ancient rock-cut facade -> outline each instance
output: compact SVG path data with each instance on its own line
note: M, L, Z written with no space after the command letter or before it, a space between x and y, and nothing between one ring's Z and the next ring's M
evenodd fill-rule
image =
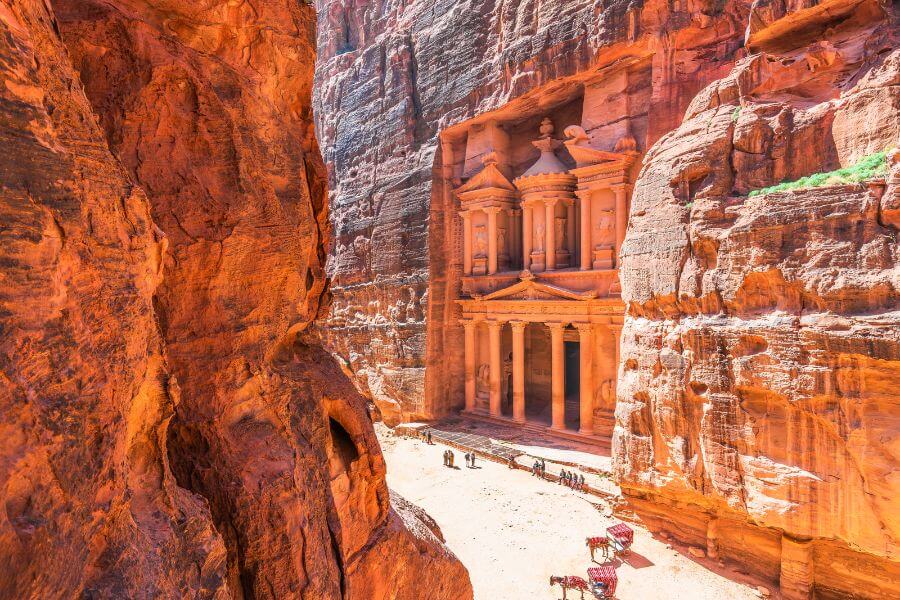
M479 155L484 166L455 189L462 235L461 246L463 273L459 304L465 339L463 356L448 357L452 369L461 358L465 375L464 413L549 428L556 433L572 432L608 441L612 433L618 341L624 307L621 303L616 258L625 235L628 196L638 155L633 137L618 140L619 153L592 149L589 136L580 125L568 126L566 144L554 137L555 125L550 117L541 120L539 136L521 149L507 131L517 127L494 120L466 124L443 133L444 160L462 177ZM537 158L523 170L517 160L537 151Z

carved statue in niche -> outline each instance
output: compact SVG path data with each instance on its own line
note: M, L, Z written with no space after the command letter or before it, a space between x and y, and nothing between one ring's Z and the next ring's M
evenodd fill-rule
M506 228L497 228L497 238L498 250L499 254L503 255L507 255L506 238Z
M534 250L538 252L542 252L544 248L545 232L545 228L544 223L540 222L536 227L536 238L534 245Z
M566 245L566 217L555 217L555 228L556 250L560 251L564 249Z
M475 226L474 239L474 255L482 257L486 256L488 247L487 234L484 225Z
M613 379L608 379L603 381L599 390L598 395L600 402L603 406L610 406L615 400L615 385Z
M603 232L607 232L613 229L613 219L611 211L601 211L600 216L597 222L597 227L598 231Z
M480 385L485 388L489 387L490 383L490 365L487 363L482 363L479 367L477 373L477 378Z

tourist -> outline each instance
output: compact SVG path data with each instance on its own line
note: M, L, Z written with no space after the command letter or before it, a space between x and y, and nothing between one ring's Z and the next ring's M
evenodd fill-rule
M429 446L433 444L432 439L432 434L430 430L429 430L427 431L426 432L426 442Z
M562 468L559 479L559 484L561 485L565 485L566 481L566 471Z
M475 456L476 456L474 452L472 452L470 456L471 466L471 468L475 468Z
M507 464L508 464L508 468L513 469L515 469L515 462L513 458L514 457L509 456Z
M539 468L539 462L535 461L532 466L531 473L533 476L537 475Z
M585 479L583 475L584 474L580 475L580 484L579 489L583 490L585 485Z
M471 458L471 454L467 452L467 453L464 454L464 456L466 463L467 468L471 467L470 466Z
M544 479L546 474L546 463L543 457L540 461L541 465L540 469L541 473L541 478Z
M445 467L449 466L448 450L443 451L443 464Z
M452 450L448 450L449 464L449 465L452 469L454 466L455 458L455 454Z

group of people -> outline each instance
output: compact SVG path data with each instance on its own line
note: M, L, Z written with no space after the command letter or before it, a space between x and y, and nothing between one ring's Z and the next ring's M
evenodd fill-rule
M455 455L453 451L448 449L443 452L443 463L445 467L454 467Z
M559 483L575 490L583 490L585 483L585 479L583 474L580 475L576 473L567 471L562 469L559 478Z
M455 460L455 453L450 449L448 449L443 452L444 466L453 468ZM476 456L474 452L464 454L466 462L467 468L476 468L475 465Z
M583 490L585 483L585 479L583 474L580 475L563 469L560 473L558 481L561 485L565 485L575 490ZM531 475L546 479L546 463L544 459L538 459L534 461L531 470Z

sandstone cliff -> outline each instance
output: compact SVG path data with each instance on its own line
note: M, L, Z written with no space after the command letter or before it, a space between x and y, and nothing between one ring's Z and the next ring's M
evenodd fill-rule
M851 592L862 597L894 597L899 577L896 467L900 459L895 442L900 424L900 397L894 388L900 374L900 276L896 226L880 208L893 197L883 186L843 182L837 173L817 188L749 194L779 182L846 167L900 142L900 58L897 15L878 3L831 2L798 7L759 3L751 16L748 43L752 53L694 99L682 124L648 151L634 194L621 276L628 311L623 335L614 448L617 475L624 492L647 521L724 557L752 556L758 571L779 580L786 597L842 597Z
M0 597L71 597L471 598L466 571L442 544L439 530L400 500L395 511L384 481L384 465L363 400L306 330L327 299L323 262L328 233L324 172L311 125L314 11L297 2L106 2L22 0L0 3L3 155L0 159L3 271L0 354L2 434L0 446Z

